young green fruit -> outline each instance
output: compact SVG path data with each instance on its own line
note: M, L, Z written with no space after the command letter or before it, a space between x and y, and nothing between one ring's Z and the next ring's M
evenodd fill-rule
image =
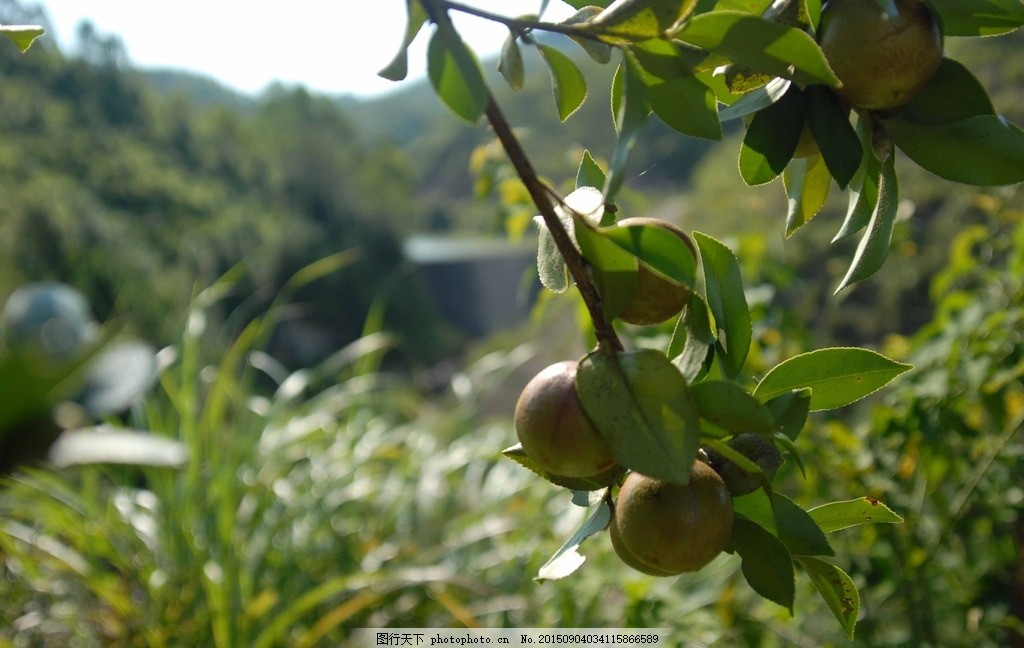
M674 283L650 270L641 262L638 269L636 289L633 299L618 317L628 323L638 325L648 325L661 323L679 314L690 298L691 288ZM694 245L687 234L672 223L655 218L643 217L627 218L617 224L621 227L644 225L661 227L675 234L686 243L695 259L696 253Z
M834 91L854 106L872 110L888 110L906 103L920 92L936 73L943 57L942 37L938 22L929 7L921 0L895 0L890 4L894 11L888 12L875 0L829 0L823 7L817 36L819 44L833 70L843 85Z
M729 446L758 465L770 481L774 476L782 462L782 456L778 448L770 439L755 433L740 433L728 442ZM761 487L761 482L757 476L748 473L719 453L709 449L707 453L710 466L720 475L733 497L749 494Z
M734 517L730 493L719 475L706 464L698 461L693 464L690 481L684 485L665 482L634 472L629 474L620 489L610 530L613 547L623 562L645 573L662 577L700 570L722 551L732 531Z
M515 429L525 454L543 469L556 475L575 478L595 476L611 468L616 461L613 453L583 409L575 388L578 363L566 361L549 366L529 381L518 399L514 414Z

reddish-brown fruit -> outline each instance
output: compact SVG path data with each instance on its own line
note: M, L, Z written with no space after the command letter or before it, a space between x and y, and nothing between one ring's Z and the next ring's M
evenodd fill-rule
M823 7L817 36L819 44L835 74L844 84L835 91L854 106L872 110L885 110L897 107L909 101L920 92L937 72L943 56L942 36L938 22L929 7L921 0L894 0L895 14L890 16L875 0L829 0Z
M633 299L618 317L625 322L637 325L648 325L661 323L679 314L689 300L692 291L689 287L677 285L652 271L641 262L638 269L636 290ZM624 227L639 225L651 225L663 228L677 235L686 243L692 254L696 257L695 247L688 235L674 224L660 219L645 217L635 217L622 220L618 225Z
M575 382L578 366L576 362L566 361L549 366L538 374L526 385L515 407L514 418L516 433L526 455L547 472L564 477L591 477L607 470L615 464L614 454L584 411L575 388Z
M732 532L734 517L730 493L717 473L707 465L699 461L694 463L690 480L686 485L669 483L634 472L627 476L619 492L613 520L613 546L623 561L640 570L654 575L673 575L700 570L722 551Z

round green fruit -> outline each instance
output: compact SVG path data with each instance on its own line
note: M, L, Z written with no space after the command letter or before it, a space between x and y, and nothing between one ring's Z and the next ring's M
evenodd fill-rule
M590 477L606 471L616 464L614 454L584 411L575 388L578 363L566 361L549 366L528 382L517 401L514 414L515 429L525 454L541 468L556 475L573 478Z
M782 462L782 455L774 442L764 436L754 433L740 433L728 442L729 446L758 465L770 481L774 476ZM749 494L761 487L761 482L757 476L748 473L719 453L709 449L707 452L709 465L720 475L733 497Z
M613 547L623 562L642 572L659 576L675 575L699 570L713 560L724 548L732 531L734 517L730 493L719 475L709 466L699 461L694 463L689 483L682 485L662 481L634 472L629 474L620 489L610 530Z
M891 13L884 10L876 0L829 0L823 7L817 36L819 44L833 70L843 85L835 92L854 106L871 110L888 110L906 103L919 93L937 72L943 56L942 36L938 22L929 7L921 0L893 0Z
M653 272L641 262L638 267L636 290L633 298L626 308L618 315L619 319L628 323L638 325L649 325L661 323L679 314L688 302L692 289L674 283ZM691 253L696 258L695 246L685 232L672 223L660 219L645 217L627 218L617 224L621 227L644 225L661 227L675 234L686 243Z

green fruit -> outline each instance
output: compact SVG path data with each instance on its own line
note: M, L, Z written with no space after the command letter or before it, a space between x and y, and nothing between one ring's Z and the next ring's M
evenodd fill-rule
M943 54L942 36L938 22L929 7L921 0L893 0L893 13L885 12L876 0L830 0L823 7L817 36L819 44L833 70L843 85L835 91L853 106L873 110L887 110L906 103L921 91L938 70Z
M541 468L556 475L573 478L593 476L608 470L616 463L613 453L583 409L575 388L575 382L578 364L570 360L549 366L538 374L526 385L515 407L514 419L516 432L525 454Z
M679 314L687 303L692 292L690 288L673 283L652 271L641 262L638 269L636 289L633 299L618 317L628 323L638 325L648 325L661 323ZM624 227L639 225L651 225L664 228L680 237L686 244L696 259L695 248L689 236L674 224L655 218L635 217L622 220L618 225Z
M662 576L697 571L706 565L722 551L731 534L734 518L730 493L717 473L703 462L694 462L689 483L682 485L662 481L634 472L629 474L620 489L610 530L613 546L623 562L645 573Z
M770 481L774 476L782 462L782 456L779 450L771 440L761 435L753 433L741 433L728 442L729 446L758 465ZM710 466L720 475L733 497L749 494L761 487L761 482L758 477L747 472L718 453L709 449L707 453Z

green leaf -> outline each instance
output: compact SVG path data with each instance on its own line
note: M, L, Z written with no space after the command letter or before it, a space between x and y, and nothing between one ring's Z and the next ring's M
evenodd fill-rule
M775 103L787 92L792 82L787 79L777 78L764 86L745 94L739 99L719 112L719 117L722 122L738 119L762 110Z
M611 518L611 509L607 502L602 502L584 523L540 569L536 577L537 581L561 579L575 572L585 561L585 557L579 554L577 550L583 541L607 528Z
M698 415L683 377L664 355L650 348L614 354L597 351L587 356L580 365L577 376L577 391L586 414L595 422L602 437L608 442L620 464L654 478L684 484L688 482L691 468L699 447L700 427Z
M899 117L884 121L884 128L895 144L920 166L945 179L972 185L987 186L1012 184L1024 182L1024 131L997 115L981 115L950 123L938 124L921 124Z
M589 6L595 6L601 8L607 7L614 0L562 0L567 4L577 10L581 10Z
M518 443L502 451L502 454L552 484L572 490L585 492L598 491L605 488L625 472L623 468L616 466L596 476L577 478L553 474L538 466L524 451L521 444Z
M35 40L44 34L45 30L41 26L35 25L0 25L0 32L15 44L22 53L26 52Z
M385 68L378 72L379 76L392 81L400 81L406 78L408 71L408 48L418 34L428 17L426 11L418 0L407 0L407 25L400 48L393 59Z
M669 347L668 356L679 370L688 384L694 384L709 368L710 362L713 358L714 341L707 304L697 292L693 292L682 315L678 320Z
M825 533L830 533L859 525L877 523L902 523L902 518L878 500L873 498L864 497L852 500L833 502L810 509L808 513Z
M707 302L715 319L717 345L724 374L729 378L735 378L742 369L751 343L752 331L751 317L744 293L738 260L730 249L710 236L695 231L694 236L700 250L705 279L705 290Z
M782 542L792 556L833 556L834 552L824 532L810 514L788 498L778 493L769 494L761 489L734 499L734 511L770 532Z
M741 570L751 588L761 596L782 606L792 613L795 591L795 581L792 557L780 540L756 523L742 517L737 517L734 521L733 531L728 544L741 558Z
M546 45L538 44L537 48L551 73L552 85L556 104L561 121L565 121L581 106L587 95L587 88L585 79L582 73L572 60L556 48Z
M1001 34L1014 30L1024 24L1024 5L1018 0L929 0L929 4L940 14L944 36L988 36Z
M594 187L600 190L604 185L606 178L604 171L590 153L589 150L584 150L583 155L577 173L575 184L575 188L586 187Z
M511 88L517 91L523 87L524 79L524 66L521 51L517 42L518 34L511 32L505 40L501 50L498 66L498 70Z
M604 186L605 202L612 203L624 180L626 167L640 131L651 113L642 80L638 78L630 65L623 63L617 69L612 86L612 107L618 138L611 158L608 179Z
M803 84L818 83L833 86L839 85L839 80L831 70L822 52L813 39L800 29L789 27L740 11L717 10L695 16L675 35L677 39L722 55L735 62L772 75L794 80Z
M575 42L596 62L602 64L608 63L611 59L612 48L607 44L593 39L570 35L569 37ZM581 7L577 7L577 13L563 21L561 25L577 25L588 21L600 13L603 7L592 5L588 5Z
M717 112L717 101L712 90L693 74L680 52L677 44L662 40L651 40L635 44L627 54L627 62L635 67L636 76L644 85L648 102L656 115L667 125L681 133L695 137L716 140L721 139L722 131Z
M685 19L693 10L696 5L696 0L616 0L603 11L582 26L607 42L619 45L656 38L662 38L681 20Z
M977 116L996 114L987 92L978 79L964 66L958 62L944 57L937 72L921 92L910 101L897 109L893 114L917 123L932 124L951 123Z
M637 258L609 239L603 231L596 230L583 220L577 218L575 224L575 234L583 256L593 270L595 282L601 295L602 308L606 317L613 319L625 310L633 300L636 291L638 264Z
M747 129L740 151L739 168L743 181L751 187L769 183L782 173L792 158L800 138L805 120L806 102L804 92L794 85L789 88L785 95L772 105L756 113Z
M816 215L824 205L831 187L832 177L821 155L816 155L793 159L786 168L783 174L783 180L788 200L785 236L789 237Z
M821 86L812 86L807 89L807 118L811 131L824 159L829 171L840 187L845 189L859 168L863 157L863 152L859 138L849 119L849 108L842 106L836 94Z
M444 104L460 117L472 123L478 121L484 111L489 100L489 94L479 62L473 52L467 48L457 33L451 26L442 24L438 26L428 45L428 75L436 92Z
M764 403L771 413L775 422L777 431L791 440L795 440L806 423L810 411L811 393L809 387L784 393L768 400Z
M731 381L711 380L691 386L690 392L701 418L724 430L734 433L751 432L771 435L774 429L774 423L770 411L741 386Z
M831 242L836 242L866 227L878 203L882 169L881 163L871 147L873 132L872 121L868 118L862 117L858 119L857 130L861 142L862 154L861 164L850 183L847 213L843 224Z
M658 225L650 224L633 224L631 225L618 225L600 230L602 234L617 246L633 255L646 266L658 274L682 286L693 287L696 282L696 251L676 233Z
M891 154L881 165L881 172L876 205L847 273L836 290L837 293L852 284L870 276L880 269L887 258L899 206L898 183L895 166L895 155Z
M807 573L811 581L838 621L848 637L852 641L854 637L854 631L860 609L860 597L856 586L848 574L838 567L832 564L819 559L807 557L800 557L799 561Z
M569 285L567 268L553 236L542 217L536 216L534 221L538 228L538 247L537 264L539 280L544 287L558 295L568 290Z
M859 400L883 387L896 377L913 367L897 362L869 349L837 347L817 350L795 356L773 367L758 384L752 394L764 402L791 391L807 388L811 389L810 411L816 411L839 408Z

